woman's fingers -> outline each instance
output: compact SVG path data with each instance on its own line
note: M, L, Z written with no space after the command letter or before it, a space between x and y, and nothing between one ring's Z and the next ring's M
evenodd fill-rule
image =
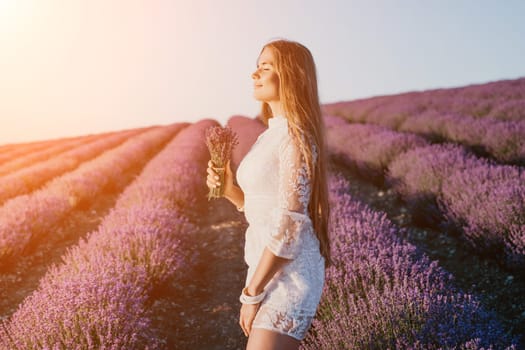
M252 325L255 315L253 314L254 315L250 315L250 317L246 320L246 324L245 329L246 327L246 333L249 335L251 332Z
M208 176L207 179L206 184L210 187L215 187L220 186L220 180L215 177Z
M247 305L243 304L241 307L240 318L239 323L241 326L245 335L247 336L251 333L252 325L253 322L255 318L255 316L259 308L260 304L252 305Z
M212 171L213 172L208 172L208 176L207 177L208 179L213 181L214 180L219 180L219 176L215 173Z
M214 171L213 167L210 167L210 165L207 169L207 173L212 177L210 178L214 178L218 180L219 178L218 174Z
M213 164L211 160L209 160L208 163L207 174L208 174L206 183L208 187L212 188L220 186L219 177L212 167Z
M213 175L209 174L207 178L207 182L209 182L211 184L216 184L220 185L219 178L217 175Z
M239 323L246 337L248 337L249 333L245 324L246 321L246 317L245 310L244 311L242 306L241 309L240 316L239 320Z
M246 336L248 336L248 334L244 326L243 320L242 317L239 321L239 324L245 335Z

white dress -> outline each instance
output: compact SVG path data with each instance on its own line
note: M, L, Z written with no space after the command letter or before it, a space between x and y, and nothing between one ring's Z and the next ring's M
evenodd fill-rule
M280 270L265 287L267 293L252 324L252 328L263 328L289 335L300 340L304 338L315 314L321 297L324 281L324 257L320 254L319 243L314 231L308 211L311 189L304 160L288 132L288 120L282 116L274 116L268 120L269 127L263 132L240 163L236 173L237 181L244 194L244 212L249 225L246 231L245 260L248 266L246 285L250 282L265 247L269 248L276 256L293 259ZM314 148L314 160L318 157Z

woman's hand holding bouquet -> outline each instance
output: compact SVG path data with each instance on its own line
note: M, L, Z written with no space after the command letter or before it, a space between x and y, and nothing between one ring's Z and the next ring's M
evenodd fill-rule
M232 171L230 167L230 160L228 160L225 166L224 173L223 182L221 185L221 177L216 170L218 168L214 166L212 160L209 160L208 163L207 174L208 172L207 180L207 184L212 194L212 190L217 190L217 193L222 187L222 193L218 196L226 196L230 193L233 186L233 175ZM209 193L208 199L213 198L219 198L217 197L211 197Z
M234 147L238 144L237 135L228 127L224 128L219 126L211 127L206 130L206 144L209 150L211 159L208 162L207 175L207 186L209 187L208 200L215 198L219 198L230 192L233 186L233 174L230 165L231 154Z

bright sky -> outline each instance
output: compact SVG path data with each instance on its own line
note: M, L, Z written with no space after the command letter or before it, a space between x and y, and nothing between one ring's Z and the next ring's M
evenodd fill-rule
M154 125L213 118L224 124L230 116L239 114L254 117L261 106L252 98L252 75L261 47L272 38L282 37L301 42L311 50L317 65L321 103L434 88L460 86L525 76L525 20L525 1L409 0L324 0L221 0L0 0L0 144L47 139Z

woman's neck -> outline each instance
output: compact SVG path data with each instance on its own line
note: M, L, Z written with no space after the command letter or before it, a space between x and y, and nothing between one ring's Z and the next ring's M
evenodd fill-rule
M268 102L269 105L271 109L272 113L273 116L280 115L284 115L282 108L282 105L280 100L278 101L272 101Z

